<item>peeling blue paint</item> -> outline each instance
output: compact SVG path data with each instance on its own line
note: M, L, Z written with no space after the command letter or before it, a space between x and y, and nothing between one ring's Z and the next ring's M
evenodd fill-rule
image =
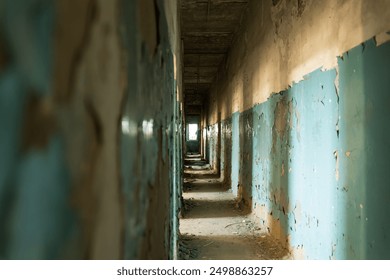
M128 90L124 108L123 118L134 125L135 129L134 133L122 133L121 140L121 165L123 185L123 191L125 199L125 258L129 259L140 258L175 258L176 254L178 238L178 216L180 205L179 201L181 193L182 175L181 153L182 149L181 116L179 100L176 99L177 82L174 77L174 63L172 48L169 43L169 37L165 14L160 12L159 32L161 41L154 56L150 57L140 37L139 30L139 22L136 2L123 1L124 8L122 18L126 27L126 31L123 35L124 44L130 48L128 61L129 69L127 78L131 86ZM147 242L144 237L153 234L161 236L164 244L160 244L164 249L153 248L155 252L143 252L142 243ZM152 134L147 137L143 132L143 122L153 120ZM162 206L156 212L151 214L155 222L151 221L147 216L152 204ZM158 5L159 10L163 11L162 0ZM146 238L156 239L155 236Z
M305 76L304 80L284 91L274 95L267 101L241 113L236 112L231 116L232 129L222 133L223 137L232 139L230 147L225 146L231 154L231 188L235 194L238 183L243 188L243 197L260 217L260 223L272 234L276 236L292 250L298 251L307 259L365 259L390 258L390 224L386 215L390 194L387 163L390 153L390 132L387 128L387 122L390 118L390 110L388 110L390 81L387 68L390 63L390 42L376 48L374 41L370 40L363 45L351 50L338 60L339 68L327 71L318 70ZM216 142L212 133L209 143ZM337 74L340 82L339 89L336 85ZM215 153L210 144L211 154Z

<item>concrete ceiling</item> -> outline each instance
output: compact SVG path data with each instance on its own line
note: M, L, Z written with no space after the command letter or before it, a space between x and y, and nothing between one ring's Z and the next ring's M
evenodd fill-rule
M181 29L184 48L184 87L185 101L186 105L201 105L215 77L218 67L226 55L234 35L240 22L241 16L247 4L248 0L181 0Z

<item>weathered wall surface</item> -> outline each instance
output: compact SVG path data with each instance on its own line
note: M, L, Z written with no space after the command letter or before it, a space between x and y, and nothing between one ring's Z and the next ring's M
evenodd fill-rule
M207 143L206 154L206 158L209 162L209 163L212 168L212 169L217 170L218 166L217 164L218 157L217 159L218 153L218 124L213 124L215 125L208 126L207 129Z
M231 185L231 155L232 155L229 151L228 147L232 147L231 130L231 119L228 119L221 121L221 132L222 134L221 141L220 174L225 186L230 187Z
M389 149L390 132L386 123L390 116L384 105L389 103L388 91L390 87L386 67L390 62L390 43L376 44L387 40L385 36L376 36L375 40L364 41L385 30L390 6L384 2L372 3L356 1L344 1L341 6L334 1L313 4L309 1L298 1L298 7L292 6L292 1L281 1L274 7L271 1L253 1L242 28L211 93L209 114L210 124L216 127L217 112L221 111L225 122L232 122L232 131L221 135L232 139L232 146L225 145L227 150L222 153L231 153L231 182L233 191L238 193L250 207L261 223L264 230L277 237L289 248L295 258L326 259L388 259L390 247L390 226L387 220L386 209L390 195L389 182L385 170ZM348 19L341 19L348 7ZM280 20L277 25L272 26L276 19ZM352 23L359 27L352 29ZM209 138L210 143L217 141Z
M129 44L131 52L127 52L129 65L136 65L127 72L128 86L127 99L124 103L124 110L122 122L125 128L122 137L122 147L123 151L121 159L122 164L123 184L126 202L125 258L146 258L151 259L174 258L178 229L178 199L180 194L179 190L181 183L181 128L181 115L180 110L181 94L180 63L179 33L168 34L168 30L178 30L177 8L164 1L142 1L137 5L134 1L124 1L123 17L126 22L125 44ZM142 247L136 246L142 242Z
M259 103L265 102L270 95L286 89L294 83L302 80L305 75L321 67L328 69L334 68L337 63L336 57L363 42L377 35L390 30L390 24L388 20L390 13L388 0L375 1L355 0L340 1L334 0L320 2L311 0L291 1L251 0L249 4L242 23L230 49L228 57L219 69L209 100L209 123L214 124L217 120L219 111L222 115L222 119L226 119L233 113L237 111L244 111Z
M177 234L178 186L181 179L180 165L175 165L180 155L181 137L175 128L180 129L181 120L179 108L181 80L176 71L180 71L179 32L168 34L168 30L177 30L178 18L176 2L166 5L164 1L111 1L95 0L73 1L29 0L4 1L0 2L0 115L0 258L31 259L76 258L108 259L129 258L174 258Z
M240 114L237 112L232 115L232 127L231 132L232 144L230 149L228 145L227 147L228 151L227 150L228 154L231 150L231 186L233 193L238 195L239 184L240 166L240 148L239 150L240 145L239 122Z

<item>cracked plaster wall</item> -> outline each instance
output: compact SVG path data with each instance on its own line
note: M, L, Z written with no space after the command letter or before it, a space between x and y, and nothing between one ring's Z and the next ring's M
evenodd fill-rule
M389 36L384 33L390 29L388 22L390 7L386 1L373 2L365 1L327 1L319 3L311 1L251 1L245 19L211 91L208 118L212 127L217 127L218 112L222 112L223 123L232 123L232 129L225 129L222 135L225 149L222 154L230 154L231 162L225 155L223 166L231 170L231 189L244 199L258 219L264 231L276 237L289 248L294 258L324 259L388 259L390 246L389 232L390 228L386 214L387 202L390 196L385 168L389 153L390 132L385 127L390 116L383 104L388 104L388 91L390 87L386 74L390 56L390 43L386 42ZM217 135L213 134L207 142L215 144ZM210 155L218 150L209 144Z

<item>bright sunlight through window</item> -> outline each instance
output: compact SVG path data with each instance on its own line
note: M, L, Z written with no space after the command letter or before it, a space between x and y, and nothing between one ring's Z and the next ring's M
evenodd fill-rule
M198 124L189 124L189 131L188 140L195 140L195 141L197 140Z

